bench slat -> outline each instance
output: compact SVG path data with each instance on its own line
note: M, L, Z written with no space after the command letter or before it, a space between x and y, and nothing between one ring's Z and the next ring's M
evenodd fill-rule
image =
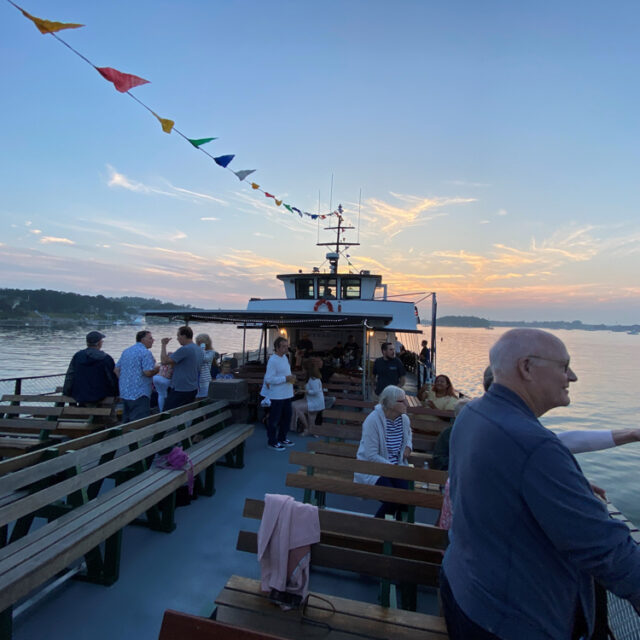
M433 484L445 485L449 473L443 471L417 468L401 465L394 465L315 453L292 451L289 458L290 463L322 469L338 471L354 472L384 476Z
M346 495L420 507L441 510L443 498L441 494L429 493L421 491L415 491L364 484L338 479L301 475L289 472L286 477L286 486L291 487L314 490L337 494Z

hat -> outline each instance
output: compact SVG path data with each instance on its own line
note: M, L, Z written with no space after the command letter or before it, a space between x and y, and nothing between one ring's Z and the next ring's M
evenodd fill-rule
M89 332L86 336L86 341L87 345L94 345L98 344L101 340L105 338L105 336L103 333L94 330Z

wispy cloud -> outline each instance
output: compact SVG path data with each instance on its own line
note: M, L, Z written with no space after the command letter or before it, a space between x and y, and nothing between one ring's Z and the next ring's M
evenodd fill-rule
M448 212L439 211L444 207L453 206L475 202L476 198L454 197L437 197L431 198L395 193L391 192L393 197L405 205L397 205L381 200L373 198L366 201L366 206L362 213L362 217L379 229L387 234L387 241L402 231L412 227L424 224L436 218L447 216Z
M220 219L216 217L201 217L200 220L203 221L217 221Z
M107 185L113 188L121 188L130 191L143 194L168 196L169 197L177 197L194 201L202 200L227 206L228 202L212 195L194 191L173 185L167 180L162 180L168 187L164 189L148 185L130 178L118 171L110 165L107 165L107 170L109 174Z
M76 243L68 238L49 236L44 236L38 240L42 244L62 244L73 245Z

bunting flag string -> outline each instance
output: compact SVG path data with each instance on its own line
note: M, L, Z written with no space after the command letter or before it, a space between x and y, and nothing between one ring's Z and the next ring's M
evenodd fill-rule
M159 122L163 132L170 134L174 132L198 150L205 154L219 166L228 170L232 173L242 182L250 175L254 173L256 169L246 169L234 171L228 167L235 157L233 154L214 156L201 147L219 138L215 137L199 138L190 138L176 128L174 120L160 116L130 91L134 88L151 82L136 75L122 72L111 67L98 67L68 43L57 35L57 32L68 29L77 29L86 25L75 23L66 23L39 18L30 14L11 0L6 1L18 10L37 27L41 34L49 34L95 69L103 78L112 83L118 92L126 94L153 115ZM272 194L262 189L258 183L250 182L251 189L262 192L268 198L273 199L277 207L283 206L292 214L297 213L300 218L307 217L313 220L319 219L323 220L331 216L335 216L342 220L342 207L325 214L312 214L286 203Z

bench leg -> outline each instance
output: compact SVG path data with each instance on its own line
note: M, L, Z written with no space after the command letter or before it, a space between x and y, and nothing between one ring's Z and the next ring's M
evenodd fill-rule
M0 613L0 640L11 640L12 636L13 618L13 607L11 606L6 609Z
M225 455L225 462L218 462L219 465L234 468L244 468L244 442L243 442Z
M169 533L176 528L175 518L176 498L176 493L173 492L161 501L159 506L162 514L160 526L157 530Z
M87 569L85 573L76 574L73 578L80 581L98 584L102 584L103 564L102 554L99 546L87 552L84 557Z
M3 525L5 526L0 527L0 548L1 548L7 545L8 533L8 525Z
M116 582L119 577L119 571L122 543L122 529L115 534L109 537L105 542L103 569L103 584L110 585Z
M205 470L204 475L204 484L200 491L202 495L210 497L214 495L216 491L215 486L215 462Z

